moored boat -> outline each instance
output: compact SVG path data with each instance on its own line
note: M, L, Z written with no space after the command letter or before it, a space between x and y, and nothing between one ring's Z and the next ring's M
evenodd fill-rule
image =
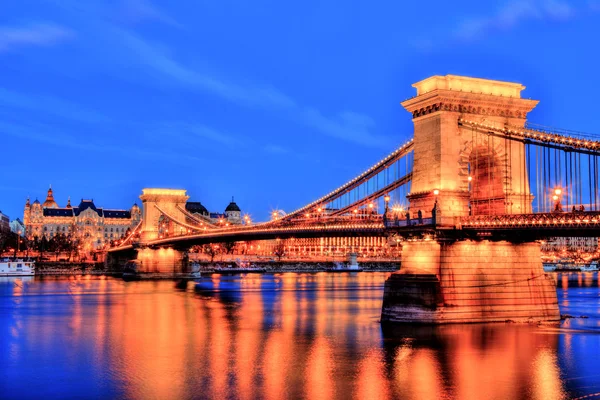
M5 258L0 260L0 276L30 276L35 275L35 261L27 259Z

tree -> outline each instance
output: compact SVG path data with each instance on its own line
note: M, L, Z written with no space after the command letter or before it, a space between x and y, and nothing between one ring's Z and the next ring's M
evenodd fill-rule
M202 248L203 253L204 253L210 256L210 260L212 264L216 255L219 254L219 249L218 245L209 244L205 244Z
M49 242L46 236L47 235L43 235L38 244L38 248L37 249L39 253L39 257L42 258L43 258L44 252L49 250Z
M68 241L67 237L63 234L62 233L58 233L58 234L51 238L50 242L49 243L49 249L54 252L56 257L56 261L58 261L58 257L60 253L68 249Z
M10 231L0 231L0 254L1 254L9 248L12 240L12 234L14 234Z
M226 254L233 254L236 244L235 242L224 242L223 245L224 251L225 249Z
M277 243L274 249L274 254L278 259L278 261L281 261L282 257L286 256L285 255L285 245L283 241L279 239L277 239Z

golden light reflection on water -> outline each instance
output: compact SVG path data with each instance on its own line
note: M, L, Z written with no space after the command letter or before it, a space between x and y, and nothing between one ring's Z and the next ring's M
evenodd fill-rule
M60 334L68 333L72 348L61 362L76 366L86 346L93 346L92 362L95 379L113 379L119 382L122 398L229 398L252 399L313 398L324 399L347 398L365 399L390 398L423 399L564 398L566 393L557 358L558 335L542 333L536 326L507 324L430 327L381 327L378 321L383 283L388 274L288 274L270 276L250 275L239 277L212 276L203 281L207 286L195 293L191 284L187 290L177 290L174 282L124 282L117 280L75 280L46 282L45 290L52 293L60 292L68 328L61 328ZM34 319L14 324L15 336L27 330L29 342L47 349L56 344L54 325ZM10 355L15 359L22 356L17 347Z

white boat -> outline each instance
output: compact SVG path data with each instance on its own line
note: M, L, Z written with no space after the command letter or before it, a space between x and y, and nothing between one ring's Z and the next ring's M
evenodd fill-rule
M0 259L0 276L33 276L35 273L35 262L31 260L17 259L12 259L6 258L4 259Z
M588 264L581 267L581 271L584 272L595 272L599 270L598 267L598 263L599 262L593 261L592 262Z

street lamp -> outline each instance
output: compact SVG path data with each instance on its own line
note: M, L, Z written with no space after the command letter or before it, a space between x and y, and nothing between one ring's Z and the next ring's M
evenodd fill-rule
M388 194L384 196L385 207L384 212L384 224L385 222L386 217L387 219L388 207L389 204L390 198L389 194Z
M555 203L554 212L561 212L563 211L561 201L562 188L555 188L554 193L554 195L552 197Z

